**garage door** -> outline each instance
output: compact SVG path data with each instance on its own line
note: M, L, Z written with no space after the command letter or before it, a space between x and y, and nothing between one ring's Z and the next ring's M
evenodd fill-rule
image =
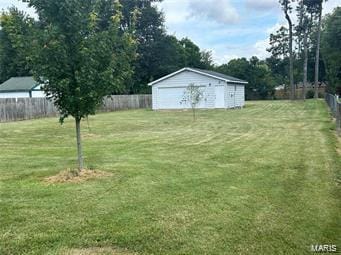
M176 109L189 108L190 106L189 104L181 103L183 99L185 90L186 90L186 87L176 87L174 88L158 88L158 108L161 109ZM204 108L205 106L205 100L201 100L203 101L196 107L199 108Z

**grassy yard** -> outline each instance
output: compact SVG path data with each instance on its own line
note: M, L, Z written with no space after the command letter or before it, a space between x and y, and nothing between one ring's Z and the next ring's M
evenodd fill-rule
M83 121L84 152L87 168L111 172L111 176L80 183L48 184L43 179L66 169L76 167L75 135L74 122L70 119L61 127L55 118L0 124L0 254L161 254L311 254L310 248L311 244L336 244L341 251L341 198L340 184L337 180L341 175L341 147L334 134L333 126L324 102L311 100L305 103L282 101L249 102L243 110L214 110L200 111L196 123L192 122L191 112L154 112L150 110L137 110L100 114L89 119L90 130Z

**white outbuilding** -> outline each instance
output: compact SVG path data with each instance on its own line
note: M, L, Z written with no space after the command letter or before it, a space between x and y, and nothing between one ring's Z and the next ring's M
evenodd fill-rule
M227 109L228 108L239 108L244 106L245 102L245 86L248 82L216 72L212 71L186 67L152 82L147 85L153 86L152 87L153 110L166 109L180 109L189 108L190 104L184 104L183 101L184 94L188 85L193 84L201 89L203 93L203 98L197 107L210 109L217 108Z
M42 89L42 85L37 82L32 78L34 77L13 77L1 84L0 85L0 98L41 98L46 97Z

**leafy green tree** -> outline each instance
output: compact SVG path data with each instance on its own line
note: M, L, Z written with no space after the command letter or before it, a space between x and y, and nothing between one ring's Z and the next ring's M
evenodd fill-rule
M12 77L17 76L22 76L29 75L30 71L27 60L28 52L30 48L29 43L30 43L29 38L32 32L32 27L34 23L33 19L29 17L23 12L14 7L10 7L7 11L3 11L0 16L0 28L1 26L0 35L0 83Z
M124 81L132 75L131 63L135 54L135 42L130 33L121 30L121 7L117 1L93 0L62 0L56 1L34 0L27 0L30 6L35 8L40 20L39 28L35 34L33 46L34 52L31 57L31 62L35 78L45 83L44 89L48 97L52 99L59 110L61 115L61 122L69 116L75 117L79 170L83 169L82 145L80 131L81 120L89 115L94 114L97 107L102 103L103 97L124 90ZM113 16L107 17L101 6L104 2L115 11Z
M201 56L201 63L200 68L204 69L208 69L209 70L214 69L214 65L213 61L212 52L208 50L202 50L200 54Z
M270 34L270 46L271 47L266 50L271 53L273 57L278 58L283 58L281 59L288 57L289 51L289 38L288 29L283 26L281 26L274 34Z
M337 7L333 12L333 13L327 16L324 22L324 29L322 33L321 49L323 58L323 60L325 63L329 85L328 83L328 90L333 93L341 94L341 41L341 7Z
M228 64L224 64L218 67L217 66L217 71L229 75L242 79L247 80L249 84L246 84L246 99L265 99L273 95L274 89L276 85L276 79L272 74L271 70L266 62L260 60L256 57L253 57L248 60L246 58L232 59Z
M179 42L182 47L183 47L184 51L183 53L184 55L185 62L185 66L192 67L196 67L200 68L202 64L202 62L200 48L196 45L189 39L188 38L184 38Z
M127 0L123 2L123 26L127 27L131 26L131 14L135 12L138 15L134 29L137 42L137 57L133 64L135 72L134 73L133 78L130 82L128 90L129 93L149 93L150 89L147 85L158 73L160 68L159 63L160 54L159 50L161 47L160 43L165 41L166 31L164 25L164 16L152 3L161 1L151 1Z

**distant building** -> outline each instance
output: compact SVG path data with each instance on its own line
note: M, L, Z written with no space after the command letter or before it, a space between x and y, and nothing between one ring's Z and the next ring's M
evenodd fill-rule
M284 90L285 88L285 84L281 84L283 85L280 85L276 87L275 86L275 90Z
M236 78L212 71L193 68L184 68L182 69L170 74L150 83L149 86L152 86L153 108L154 110L163 109L179 109L190 108L190 103L183 104L182 99L188 85L193 83L203 91L205 99L199 103L198 108L236 108L243 107L245 103L245 86L248 82Z
M33 79L33 77L13 77L1 84L0 85L0 98L39 98L46 97L42 89L42 84L40 84Z

